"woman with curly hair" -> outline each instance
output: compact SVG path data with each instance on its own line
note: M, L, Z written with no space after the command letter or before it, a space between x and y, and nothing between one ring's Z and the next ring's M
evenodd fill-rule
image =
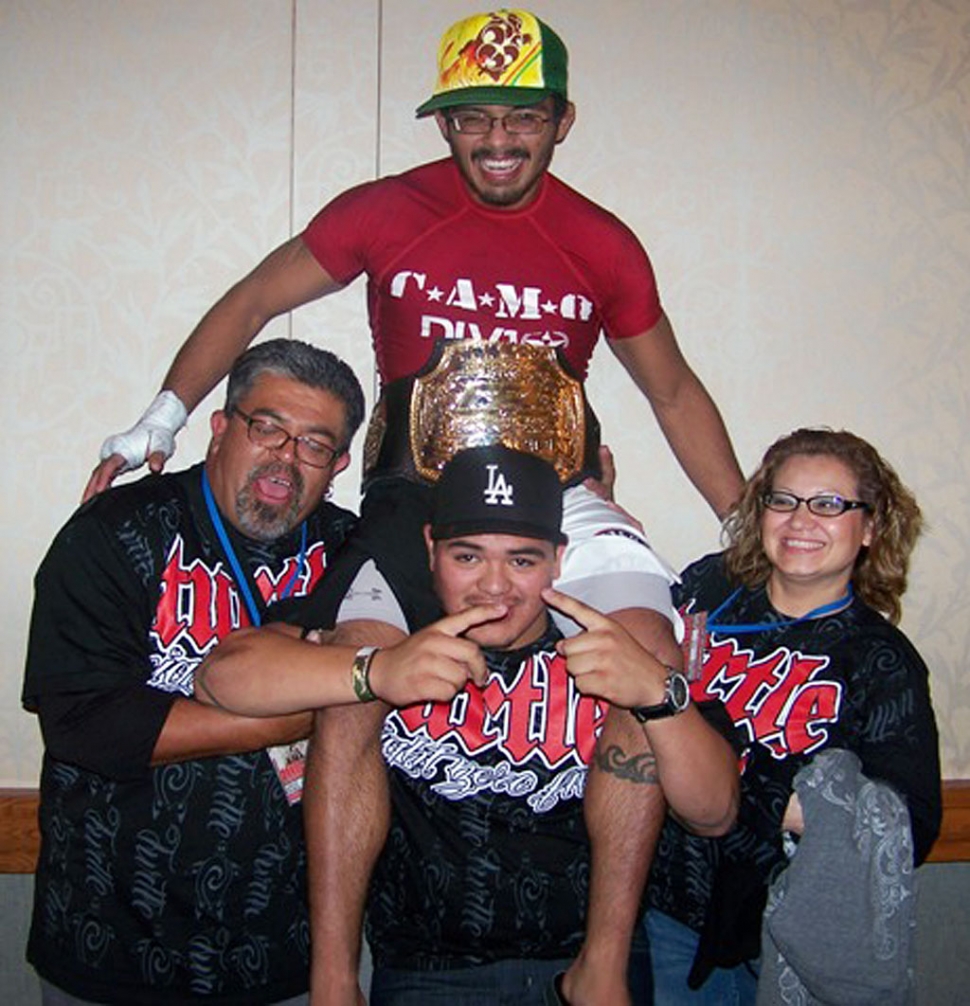
M826 748L846 749L859 758L863 778L889 784L908 809L915 866L924 860L938 833L941 813L938 744L925 664L898 627L911 554L923 525L916 499L872 446L850 432L801 428L772 444L725 523L726 550L693 563L685 572L675 598L685 617L692 698L698 703L721 702L732 722L742 758L742 802L736 829L723 839L698 838L668 818L655 856L648 893L647 927L653 961L656 1005L755 1003L762 914L769 885L785 868L804 823L793 785L796 773Z

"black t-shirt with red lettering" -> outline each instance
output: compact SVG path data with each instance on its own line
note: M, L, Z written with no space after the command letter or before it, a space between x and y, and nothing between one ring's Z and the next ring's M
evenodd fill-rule
M582 942L588 889L589 854L581 804L587 766L607 708L577 692L554 645L560 634L552 627L535 645L512 652L485 651L490 674L484 689L470 684L450 703L427 704L394 711L384 724L383 749L390 771L393 812L390 834L373 879L368 912L368 935L376 965L429 971L458 968L514 958L553 959L574 956Z
M23 699L26 707L39 713L46 746L40 789L41 843L28 957L43 978L81 999L129 1006L201 1002L239 1005L276 1002L301 993L308 987L309 930L301 808L289 804L266 751L197 759L152 768L151 753L173 702L192 695L195 668L223 636L251 620L203 500L200 465L173 475L154 475L101 495L75 513L55 539L37 574ZM226 529L263 619L281 594L303 595L317 583L354 519L347 511L323 502L309 517L302 566L300 530L266 544Z
M923 861L938 833L941 813L938 737L930 699L927 667L904 634L856 597L840 612L794 623L772 607L765 588L741 589L727 578L722 555L711 555L689 566L675 592L675 601L684 612L714 612L730 598L715 620L725 628L711 630L701 678L691 685L694 700L721 700L747 749L743 757L741 810L736 828L725 838L714 840L695 837L668 818L655 856L648 892L649 904L699 931L703 928L718 870L740 888L763 889L770 877L787 862L783 849L781 824L796 772L823 748L842 747L858 754L864 775L890 784L905 798L911 815L916 861ZM731 627L761 625L765 628L744 632Z

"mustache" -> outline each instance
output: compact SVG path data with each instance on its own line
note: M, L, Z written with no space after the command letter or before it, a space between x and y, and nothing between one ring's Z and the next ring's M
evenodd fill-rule
M512 148L497 150L494 148L486 147L477 149L472 153L471 158L473 162L477 162L486 159L515 157L526 160L532 157L527 149L514 147Z

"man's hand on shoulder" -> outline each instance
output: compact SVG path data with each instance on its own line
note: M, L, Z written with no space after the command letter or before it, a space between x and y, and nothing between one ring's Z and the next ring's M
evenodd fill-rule
M125 460L121 455L113 454L98 463L93 470L85 487L82 497L81 502L84 503L109 488L112 484L115 478L125 470Z
M111 454L97 465L92 471L83 493L81 501L83 503L110 488L116 478L123 473L139 466L128 465L124 457L117 454ZM159 451L150 455L147 460L148 468L155 473L161 473L169 456L171 456Z
M152 472L161 472L167 459L175 452L175 435L186 423L187 410L177 395L169 390L163 390L156 398L134 426L125 432L109 436L101 446L100 454L101 460L90 476L82 497L82 503L108 488L119 474L139 467L147 461Z

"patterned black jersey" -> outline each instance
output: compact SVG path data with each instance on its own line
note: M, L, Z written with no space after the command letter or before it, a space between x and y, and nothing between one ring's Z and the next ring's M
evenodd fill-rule
M24 691L25 706L40 712L46 747L41 782L41 848L28 956L42 976L81 999L122 1004L271 1003L307 989L309 931L305 892L305 860L300 809L289 805L266 752L206 758L152 768L148 760L175 697L191 695L194 669L222 637L251 620L205 507L201 489L201 465L174 475L152 476L104 494L79 510L57 536L38 573ZM253 541L227 529L262 615L284 592L302 596L314 586L353 520L350 514L324 502L308 519L306 548L298 530L271 544Z
M383 750L390 769L393 813L390 835L374 876L368 914L368 934L376 965L424 970L451 969L513 958L554 958L574 955L582 941L588 889L588 842L581 809L587 768L607 707L577 692L554 645L560 635L551 628L540 641L519 651L485 653L491 675L483 688L470 684L449 703L417 705L390 714L384 727Z
M684 612L714 612L726 601L710 634L701 677L691 688L695 700L720 700L724 705L743 743L741 807L737 827L722 840L706 840L690 835L671 820L666 823L655 858L648 890L649 904L701 931L717 875L735 888L723 892L724 900L739 899L744 887L762 893L768 879L787 862L782 845L781 823L796 772L824 747L848 748L859 756L865 776L890 783L906 800L910 812L917 861L923 861L938 833L941 814L938 738L930 700L927 668L904 634L857 598L839 612L794 623L772 608L765 589L739 589L727 580L722 557L713 554L688 567L675 597Z

